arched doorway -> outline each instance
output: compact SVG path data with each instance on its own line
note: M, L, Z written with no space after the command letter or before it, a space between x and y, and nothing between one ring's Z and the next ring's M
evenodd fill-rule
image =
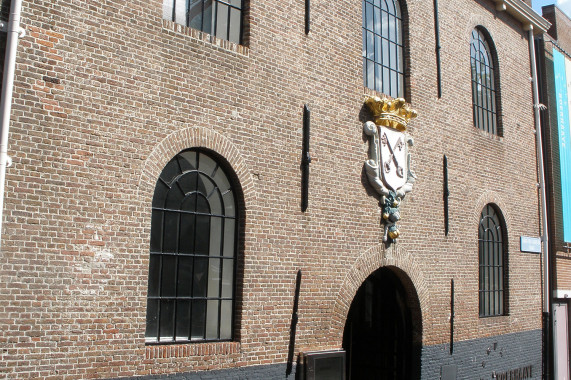
M420 307L418 297L410 279L404 272L395 267L384 267L377 270L366 279L358 290L352 302L344 330L343 347L347 353L347 380L374 379L420 379L420 363L421 337L422 333Z

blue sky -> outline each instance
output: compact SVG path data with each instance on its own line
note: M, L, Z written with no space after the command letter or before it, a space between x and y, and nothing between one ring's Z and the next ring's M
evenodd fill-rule
M547 5L554 4L555 2L559 8L560 9L569 16L571 16L571 0L532 0L532 4L533 8L537 13L541 15L541 7Z

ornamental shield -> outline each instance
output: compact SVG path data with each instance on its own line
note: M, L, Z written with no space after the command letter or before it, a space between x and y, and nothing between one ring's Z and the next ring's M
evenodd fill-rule
M395 192L407 183L407 175L408 171L407 164L407 150L406 137L404 133L384 126L379 126L380 154L379 170L381 174L383 181L387 187Z

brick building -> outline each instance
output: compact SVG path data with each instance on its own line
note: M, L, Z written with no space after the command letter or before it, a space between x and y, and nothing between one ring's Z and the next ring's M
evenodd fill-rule
M551 362L554 378L569 378L569 372L569 319L567 315L571 293L571 259L570 250L571 236L568 231L571 227L567 193L570 181L566 164L567 149L565 142L569 133L568 93L567 89L571 72L567 73L567 62L571 62L571 20L555 5L542 7L543 17L549 21L551 25L547 33L538 37L537 61L541 73L540 80L542 84L541 103L546 107L541 116L544 135L544 159L547 169L549 197L548 201L550 254L550 293L553 322Z
M255 1L205 2L145 1L23 0L21 17L26 33L18 45L8 151L13 163L7 170L0 257L0 374L8 378L103 378L180 373L209 374L218 378L301 378L307 352L345 352L346 378L487 379L504 377L537 378L541 375L541 256L520 251L520 237L541 234L528 29L543 33L549 25L520 0L394 1ZM364 101L372 97L404 98L419 116L408 121L405 136L414 138L408 165L404 156L381 149L382 186L388 186L388 171L410 170L406 184L380 195L369 177L374 139L363 131L376 118ZM399 194L389 215L381 205L415 178L412 192ZM397 213L399 237L383 239ZM409 109L393 100L388 108Z

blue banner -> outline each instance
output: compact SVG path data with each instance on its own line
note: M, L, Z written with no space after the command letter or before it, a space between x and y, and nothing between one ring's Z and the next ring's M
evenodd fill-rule
M571 72L566 74L566 59L563 54L556 49L553 49L554 70L557 113L557 119L559 142L561 185L562 211L563 216L564 242L571 242L571 141L569 113L568 88L567 77L571 78Z

